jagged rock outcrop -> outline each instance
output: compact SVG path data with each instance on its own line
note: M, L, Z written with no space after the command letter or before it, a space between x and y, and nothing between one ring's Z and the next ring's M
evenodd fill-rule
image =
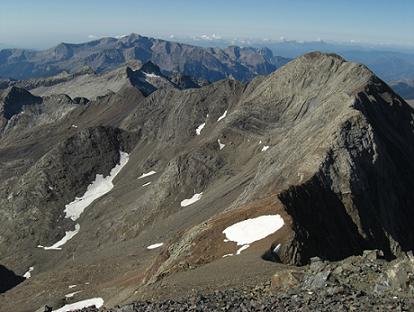
M208 84L208 81L207 83L202 81L196 81L189 76L188 75L184 75L178 72L175 72L170 75L171 82L173 82L178 88L184 90L182 89L198 88L204 85Z
M0 100L1 102L0 109L0 113L2 117L8 120L21 111L24 106L29 106L38 104L42 102L42 98L34 96L29 92L24 89L19 88L15 87L11 87L4 92Z
M9 270L4 266L0 264L0 281L1 279L0 288L0 294L5 292L10 289L14 287L25 280L25 278L21 276L16 275L13 271Z
M56 122L63 118L80 104L85 103L84 100L73 101L69 96L63 94L61 95L54 95L43 97L35 96L26 90L24 89L12 86L4 91L0 98L0 136L10 133L26 130L33 127Z

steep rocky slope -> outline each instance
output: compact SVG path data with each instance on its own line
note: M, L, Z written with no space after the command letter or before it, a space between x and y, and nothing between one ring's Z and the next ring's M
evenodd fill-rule
M273 272L286 268L278 263L304 265L315 255L325 260L336 260L361 253L366 249L381 249L385 258L390 259L414 248L414 236L410 222L413 215L413 198L414 110L363 65L347 62L338 56L314 52L296 59L269 76L257 78L247 84L232 80L224 80L196 89L161 88L144 97L137 89L131 86L87 104L79 105L61 119L23 131L5 133L1 138L2 202L0 215L5 226L0 238L2 254L0 262L20 275L33 266L32 278L7 292L0 299L5 302L0 310L10 309L9 301L22 311L39 307L46 303L55 307L83 299L102 296L107 306L164 293L185 294L194 288L207 289L254 284L268 280ZM113 189L90 204L74 223L66 217L65 208L77 197L82 196L97 174L107 175L120 161L120 151L129 153L128 161L113 181ZM230 240L222 231L240 222L278 214L284 223L281 228L246 243ZM81 229L58 250L44 250L36 245L48 246L73 229L76 222ZM67 297L71 285L77 285L78 294ZM23 189L22 197L8 196ZM17 244L13 241L17 233L21 233ZM15 154L30 155L29 160ZM11 175L18 168L19 175Z
M44 51L37 51L14 49L0 50L0 76L22 79L55 75L63 70L75 72L87 66L98 72L104 72L115 68L131 60L137 60L143 63L151 61L159 65L163 71L173 72L177 71L197 79L201 78L214 81L231 76L240 80L250 80L258 74L268 74L286 63L288 59L274 57L270 51L264 53L259 49L233 47L223 50L216 48L204 48L132 34L119 39L111 38L104 38L86 43L76 44L62 43L55 47Z

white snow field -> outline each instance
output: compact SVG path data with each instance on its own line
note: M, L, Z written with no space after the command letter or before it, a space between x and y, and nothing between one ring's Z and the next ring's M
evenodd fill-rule
M77 302L70 304L68 304L56 310L51 311L54 312L66 312L74 310L82 309L87 307L96 306L94 307L99 308L104 304L104 300L101 298L91 298L93 299L88 299Z
M140 179L141 179L152 175L156 173L156 171L151 171L147 173L143 173L140 177L137 178Z
M249 247L251 243L263 239L269 235L274 233L283 227L284 221L280 215L264 215L258 217L245 220L234 224L226 228L223 232L227 238L223 241L225 242L230 241L235 242L242 247L237 250L236 255L239 255L241 252Z
M196 202L201 199L203 193L202 192L200 193L196 193L189 199L185 199L182 201L181 202L181 207L185 207L190 205Z
M22 276L27 279L31 278L31 273L34 269L34 267L29 267L28 271Z
M219 149L222 150L225 146L225 144L221 143L220 139L218 139Z
M110 191L111 191L114 186L112 182L113 180L121 170L125 166L129 159L129 154L120 151L120 163L115 166L107 177L105 177L101 174L97 174L95 180L88 186L87 190L83 196L75 198L75 200L65 206L65 210L66 218L70 218L74 221L78 219L85 209L95 200L101 197Z
M63 245L72 238L78 233L80 229L80 225L78 224L75 225L75 230L71 231L66 231L66 233L64 237L60 240L51 246L45 246L39 245L37 246L46 250L61 250Z
M150 250L158 248L162 246L163 246L164 243L157 243L150 245L146 248Z
M264 145L261 151L265 151L268 150L269 146L266 145L265 147Z
M218 122L226 117L227 113L227 109L223 114L223 115L218 118L217 121Z

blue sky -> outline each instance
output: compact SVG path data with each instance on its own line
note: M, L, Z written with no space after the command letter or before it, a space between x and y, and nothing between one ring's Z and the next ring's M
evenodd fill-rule
M177 38L187 36L215 35L225 38L259 38L276 39L283 38L309 41L318 39L340 41L352 41L408 45L414 45L414 0L272 0L237 0L210 0L206 1L190 0L154 0L150 1L128 0L0 0L0 44L10 46L33 48L43 48L52 46L60 42L80 42L87 41L94 36L114 36L133 32L156 37L166 37L173 35Z

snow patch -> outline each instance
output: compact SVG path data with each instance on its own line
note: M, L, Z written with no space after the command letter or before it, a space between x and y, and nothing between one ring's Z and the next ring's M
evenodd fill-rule
M265 151L268 150L269 146L265 145L265 147L264 145L261 151Z
M27 279L31 278L31 273L34 269L34 267L29 267L28 271L22 276Z
M201 132L205 126L206 122L203 123L199 126L198 126L196 130L196 134L199 135L201 134ZM207 119L209 115L207 113L206 119Z
M143 187L147 186L151 184L151 182L148 182L142 185L142 187Z
M143 173L140 177L137 178L140 179L141 179L152 175L156 173L156 171L151 171L147 173Z
M158 248L162 246L163 246L164 243L157 243L153 244L147 247L147 249L151 250L154 249Z
M71 127L76 128L78 128L78 126L73 124L72 123Z
M233 255L231 252L230 254L226 254L221 257L223 258L227 258L225 257L233 256Z
M63 249L60 247L62 246L68 241L74 237L79 231L80 229L80 225L78 224L75 225L75 230L71 231L66 231L66 233L64 237L60 240L51 246L47 247L41 246L43 245L38 245L39 248L42 248L46 250L59 250Z
M81 197L76 197L74 201L66 205L64 211L66 215L66 218L70 218L74 221L78 219L83 212L92 202L101 197L110 191L111 191L114 186L112 182L113 180L121 170L125 166L129 159L129 154L120 151L120 163L115 166L107 177L105 177L101 174L97 174L95 180L89 185L85 194Z
M254 242L262 239L274 233L284 226L284 221L280 215L264 215L258 217L245 220L234 224L226 228L223 232L228 240L235 242L240 246L250 244Z
M220 139L218 139L219 149L222 150L225 146L225 144L221 143Z
M82 292L81 289L80 291L76 291L65 295L66 298L70 298L75 297L73 296L79 293Z
M201 132L205 125L205 123L202 123L196 130L196 134L199 135L201 134Z
M218 122L226 117L227 113L227 110L223 113L224 114L220 116L217 120L217 122Z
M196 202L201 199L203 193L202 192L200 193L196 193L189 199L185 199L182 201L181 202L181 207L185 207L190 205Z
M273 250L274 255L275 254L279 254L278 253L281 247L281 244L280 243L276 246L275 247Z
M104 300L101 298L91 298L93 299L88 299L77 302L70 304L68 304L56 310L53 310L53 312L66 312L74 310L82 309L87 307L96 306L94 307L99 308L104 304Z
M244 245L237 250L236 255L240 255L241 253L241 252L250 247L250 246L251 245L248 244Z
M68 288L71 289L77 286L76 284L72 285L69 285Z
M147 79L148 78L160 78L160 76L152 73L149 73L143 72Z

